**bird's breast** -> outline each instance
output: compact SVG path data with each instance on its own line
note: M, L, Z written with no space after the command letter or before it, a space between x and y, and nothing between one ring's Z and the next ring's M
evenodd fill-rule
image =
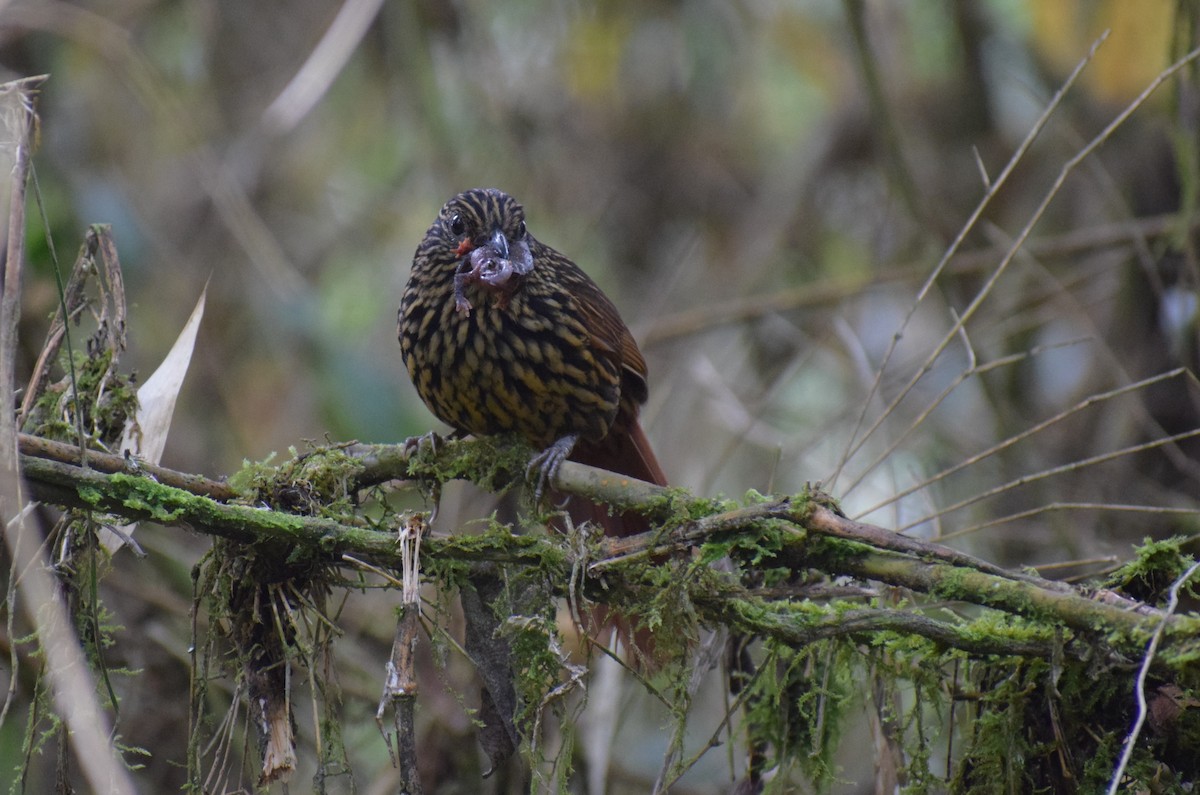
M420 395L437 417L456 427L475 434L518 432L535 445L543 446L568 433L578 433L586 438L601 439L612 424L620 400L620 374L618 365L596 351L569 294L539 285L535 290L524 284L501 306L484 291L467 293L473 307L467 312L460 312L450 291L434 305L406 307L401 322L401 340L408 369Z

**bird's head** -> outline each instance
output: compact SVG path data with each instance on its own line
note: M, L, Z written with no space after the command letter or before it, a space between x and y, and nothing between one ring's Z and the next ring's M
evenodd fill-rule
M495 189L473 189L459 194L445 204L427 237L436 241L436 259L454 269L454 294L458 311L466 313L473 307L467 293L469 285L476 284L484 291L497 295L497 305L504 307L534 266L522 206L508 194Z

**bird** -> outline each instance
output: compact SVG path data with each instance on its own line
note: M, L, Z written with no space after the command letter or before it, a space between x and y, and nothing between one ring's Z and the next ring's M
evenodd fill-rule
M659 485L668 481L640 424L638 411L648 398L647 363L613 302L574 261L536 239L527 228L524 207L508 194L495 188L464 190L444 204L415 251L410 276L398 309L398 335L405 366L419 396L432 413L460 435L518 434L538 451L529 465L537 502L564 460L572 460ZM613 515L604 507L572 499L568 509L575 520L592 519L610 536L629 536L649 529L648 520L634 512Z

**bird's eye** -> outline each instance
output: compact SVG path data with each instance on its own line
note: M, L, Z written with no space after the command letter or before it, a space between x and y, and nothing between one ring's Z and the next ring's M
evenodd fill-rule
M527 233L526 224L524 220L519 222L517 233L517 238L520 239L525 237Z
M466 226L465 222L460 214L456 213L449 219L449 231L455 236L460 236L464 234L466 230Z

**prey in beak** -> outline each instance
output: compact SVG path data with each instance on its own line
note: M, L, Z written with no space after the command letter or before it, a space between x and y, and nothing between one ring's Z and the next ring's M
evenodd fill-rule
M463 252L464 256L454 273L453 290L456 311L467 316L474 306L465 294L469 285L478 285L480 290L495 295L494 306L502 310L507 308L509 301L533 267L533 263L528 244L524 238L510 242L502 230L496 229L478 244Z

